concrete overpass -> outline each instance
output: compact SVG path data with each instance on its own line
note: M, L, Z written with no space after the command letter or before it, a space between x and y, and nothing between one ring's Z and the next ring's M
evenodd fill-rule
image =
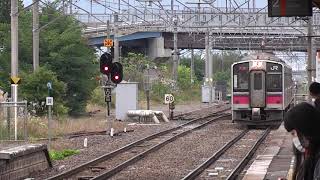
M204 8L200 10L188 8L184 10L175 11L174 20L163 10L152 10L144 14L138 14L134 12L116 15L122 22L111 23L114 21L114 17L110 15L96 15L106 21L110 19L111 25L111 34L117 31L117 37L123 50L133 50L143 52L153 58L158 57L169 57L173 48L173 32L177 30L178 36L178 49L205 49L205 33L211 33L212 48L226 50L261 50L262 41L264 44L264 50L275 51L294 51L307 52L307 34L308 24L306 18L284 17L286 18L269 18L266 9L255 9L245 8L230 10L227 14L224 9ZM89 39L89 45L98 47L103 45L103 41L107 36L107 27L103 22L95 21L87 15L80 14L76 17L89 25L83 32L85 36ZM313 20L312 24L313 28L313 43L316 50L320 45L320 12L314 12Z

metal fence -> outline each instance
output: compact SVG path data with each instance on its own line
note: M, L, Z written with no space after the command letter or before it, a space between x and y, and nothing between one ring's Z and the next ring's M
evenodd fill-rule
M27 102L25 101L21 102L0 102L0 140L27 140L27 118L28 120Z

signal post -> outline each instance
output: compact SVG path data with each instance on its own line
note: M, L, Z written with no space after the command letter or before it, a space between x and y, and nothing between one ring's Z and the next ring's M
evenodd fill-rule
M105 101L107 104L107 116L110 116L110 105L112 100L111 95L112 89L114 89L118 83L119 84L122 81L123 77L123 68L120 62L112 62L114 61L114 57L111 53L107 52L106 52L100 56L100 71L103 75L107 77L102 84L103 89L104 87L105 97ZM112 47L113 43L112 39L106 39L103 44L107 47ZM110 126L110 135L113 136L113 132L112 123Z

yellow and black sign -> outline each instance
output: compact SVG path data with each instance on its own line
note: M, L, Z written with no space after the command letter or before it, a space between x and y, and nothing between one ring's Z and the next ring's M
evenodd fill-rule
M111 39L104 39L104 46L107 47L112 47L113 45L113 40Z
M11 84L20 84L21 80L21 78L17 77L11 77L10 80L11 80Z

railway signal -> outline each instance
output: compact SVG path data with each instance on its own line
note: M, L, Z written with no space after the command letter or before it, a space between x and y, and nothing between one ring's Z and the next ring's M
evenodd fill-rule
M108 116L110 115L110 111L111 93L113 88L122 81L123 77L123 69L122 65L118 62L114 62L113 64L113 56L109 53L105 52L107 53L102 54L100 58L100 72L106 76L103 77L106 77L103 84L106 86L103 86L105 93L105 100L107 104L107 114Z
M109 53L105 53L101 55L100 60L100 72L106 75L109 75L111 73L112 65L112 61L113 59L111 54Z
M111 76L111 81L116 84L118 84L122 81L123 77L123 69L122 65L118 62L114 62L112 65Z

